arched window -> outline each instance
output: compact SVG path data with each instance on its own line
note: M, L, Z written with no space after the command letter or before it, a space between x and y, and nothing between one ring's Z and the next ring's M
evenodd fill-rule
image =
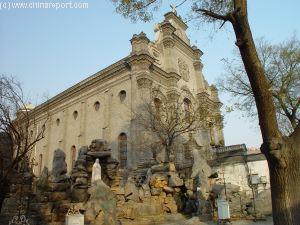
M183 103L184 101L184 107L185 111L190 111L191 107L191 102L188 98L184 98Z
M71 168L73 169L75 165L76 159L76 152L77 154L76 150L76 146L74 144L71 148Z
M210 137L210 144L211 146L215 146L216 145L215 136L214 130L212 124L209 131Z
M38 168L38 174L41 175L42 174L43 162L43 154L41 154L39 155Z
M73 113L73 118L76 120L78 116L78 111L76 109Z
M154 106L157 114L159 114L159 111L160 113L162 103L160 99L159 98L155 98L154 101Z
M94 103L94 107L95 111L99 111L100 107L100 103L101 102L97 101Z
M118 144L120 160L120 168L125 168L127 164L127 135L125 133L121 133L118 138Z
M185 115L186 119L190 119L191 107L191 102L188 98L184 98L183 102L184 104Z
M121 102L123 102L126 98L126 92L127 91L123 90L119 92L119 97Z
M58 117L56 120L56 124L58 127L60 123L60 119Z

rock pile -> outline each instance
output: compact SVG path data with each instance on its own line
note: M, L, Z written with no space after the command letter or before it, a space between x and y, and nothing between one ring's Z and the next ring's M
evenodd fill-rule
M88 180L89 176L86 166L87 168L87 156L88 148L86 147L81 147L78 154L78 157L75 163L75 167L73 169L71 174L72 184L72 200L76 202L83 202L87 200L88 196L87 189L88 189L89 179Z
M97 158L100 160L102 176L102 180L108 185L112 185L115 181L116 177L118 162L114 159L110 157L110 149L107 148L107 144L104 140L98 139L93 141L89 147L84 147L80 148L77 160L76 159L75 165L71 172L72 188L72 202L84 202L88 200L89 196L88 189L91 185L91 181L92 167L94 163Z
M212 188L212 193L214 201L218 197L224 199L228 199L231 218L239 219L248 217L251 218L255 216L258 217L262 217L267 216L272 214L271 197L270 190L266 190L261 192L256 196L254 201L255 203L255 212L254 207L253 199L251 191L241 191L240 186L231 184L226 184L226 193L225 190L225 186L222 184L215 184Z
M255 200L253 204L253 200L247 209L248 214L255 215L256 217L267 216L271 215L272 213L271 194L270 188L261 192L256 196L254 200ZM254 209L254 203L255 205L255 212Z
M45 167L40 178L36 181L37 190L33 193L35 197L30 205L32 210L41 217L44 224L47 224L64 222L66 213L71 204L71 189L71 185L69 176L67 174L67 165L65 161L65 154L60 148L54 151L52 167L52 171L53 172L49 173L47 168Z
M112 225L117 224L117 218L123 222L135 220L139 218L163 215L175 214L179 212L189 214L203 214L206 210L208 204L206 194L208 187L206 179L209 174L208 169L199 166L195 167L176 163L158 162L154 160L141 160L136 169L119 169L118 165L118 161L111 157L111 151L108 147L106 141L99 139L93 141L89 147L81 147L78 156L69 178L67 174L67 168L65 160L65 154L62 150L58 149L54 152L53 167L51 174L45 167L41 176L37 181L33 199L30 207L33 212L40 216L39 224L56 225L64 224L66 212L75 205L81 212L85 214L85 220L86 224L110 224ZM99 159L101 167L101 179L95 183L91 184L92 167L96 159ZM198 162L204 163L197 158Z
M160 164L152 166L148 171L143 183L137 183L135 178L130 176L129 177L124 187L119 187L119 189L115 191L117 198L118 214L118 218L125 219L134 220L141 217L150 216L156 216L164 214L174 214L178 212L189 213L197 213L200 203L201 205L204 201L206 205L207 203L203 198L203 202L201 202L201 196L197 191L196 180L188 177L184 177L179 171L177 172L174 165L168 163L166 164Z
M110 188L101 180L97 180L89 189L88 191L90 196L89 200L83 205L83 208L86 209L85 214L85 221L90 224L93 225L114 225L118 224L116 217L116 199Z

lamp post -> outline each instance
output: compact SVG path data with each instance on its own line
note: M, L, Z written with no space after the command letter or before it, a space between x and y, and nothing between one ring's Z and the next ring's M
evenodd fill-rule
M230 211L227 194L226 180L225 177L225 171L224 167L221 167L220 175L221 173L222 175L222 182L224 186L225 196L225 200L221 198L222 199L217 199L218 215L218 224L231 224L230 221Z
M258 174L250 174L250 186L252 190L253 202L254 217L254 221L258 220L257 219L256 209L255 200L256 194L258 187L258 186L260 183L260 178Z

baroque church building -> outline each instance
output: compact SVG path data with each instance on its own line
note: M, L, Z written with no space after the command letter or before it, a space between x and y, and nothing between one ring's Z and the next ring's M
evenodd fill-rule
M80 147L89 145L94 139L104 139L111 150L112 157L118 160L122 167L136 167L141 159L140 154L134 147L134 132L135 128L133 122L134 112L143 100L141 96L147 94L151 90L159 90L162 96L177 94L183 99L187 99L191 103L204 101L208 103L212 112L219 114L221 105L218 96L217 90L213 85L209 86L203 75L201 57L203 53L196 46L192 46L186 34L187 26L176 13L170 12L165 15L165 20L155 26L155 41L150 41L143 32L131 38L132 51L128 56L82 81L33 109L31 111L40 125L32 128L32 132L36 132L40 129L45 129L45 137L36 144L33 155L36 163L34 171L38 176L45 165L51 170L54 151L59 148L66 153L66 162L70 171L76 159ZM213 146L224 145L222 126L214 125L208 129L204 128L193 135L193 143L199 151L208 150ZM45 127L40 127L45 123Z

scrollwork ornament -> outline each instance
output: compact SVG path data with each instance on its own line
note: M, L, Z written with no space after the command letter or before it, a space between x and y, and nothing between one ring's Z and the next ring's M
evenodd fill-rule
M67 214L68 216L79 215L81 214L79 210L77 209L76 208L74 205L70 208L69 207Z
M180 74L183 80L188 81L190 77L189 76L189 68L186 62L180 58L179 57L178 62L179 74Z

